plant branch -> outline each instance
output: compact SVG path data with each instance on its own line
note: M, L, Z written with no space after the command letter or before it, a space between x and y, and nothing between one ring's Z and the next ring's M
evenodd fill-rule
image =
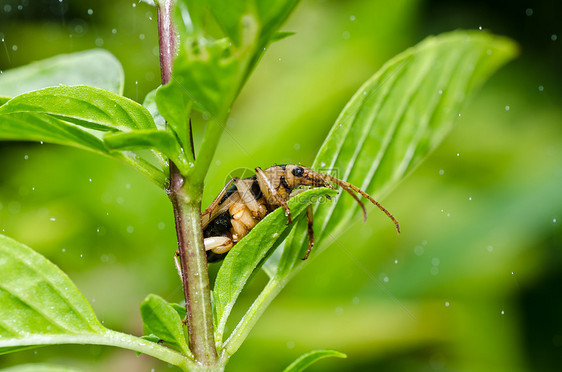
M168 193L173 206L178 240L178 250L181 266L181 273L187 312L187 321L189 340L189 346L197 362L205 366L212 366L216 364L217 358L214 336L214 330L207 262L204 246L201 222L201 206L202 182L195 182L191 179L185 179L174 163L170 160L170 182ZM175 52L175 34L172 23L173 0L160 0L158 4L158 16L162 85L167 84L171 80L173 59Z

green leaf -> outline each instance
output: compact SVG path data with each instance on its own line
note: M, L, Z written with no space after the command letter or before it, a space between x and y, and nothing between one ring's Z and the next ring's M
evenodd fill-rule
M14 97L23 93L47 87L56 86L60 84L69 85L87 85L103 89L122 95L124 84L124 74L121 64L111 53L102 49L94 49L70 54L63 54L24 66L8 70L3 70L0 76L0 96Z
M511 40L481 32L467 32L457 31L434 37L430 37L392 59L359 89L343 110L318 153L313 167L320 171L328 172L361 188L376 199L385 194L418 165L425 156L436 147L450 130L468 97L496 70L517 54L517 46ZM350 197L337 198L335 203L316 209L314 214L316 234L320 243L326 230L334 236L358 215L359 205ZM286 249L301 249L306 243L305 229L301 228L285 244ZM295 260L286 266L286 273L301 262ZM393 224L389 221L383 221L391 228Z
M166 121L159 111L157 107L156 100L156 93L159 88L158 88L149 92L146 96L143 102L143 106L148 110L152 117L154 121L157 128L162 130L166 129Z
M152 129L156 128L151 115L145 108L136 102L103 89L86 86L57 86L34 91L17 96L0 107L0 115L18 112L32 112L49 114L81 126L96 130L109 131L135 129Z
M160 87L156 92L155 102L157 106L157 110L165 119L178 138L181 145L189 159L193 162L193 152L188 125L190 118L192 102L184 87L177 84L171 84Z
M81 370L64 366L51 364L35 363L31 363L29 364L23 364L1 369L1 372L77 372Z
M304 354L301 356L287 367L283 372L299 372L303 371L308 367L317 361L321 359L329 357L346 358L347 356L340 352L333 350L315 350Z
M298 0L254 0L250 1L244 0L209 0L210 8L225 32L236 45L241 45L245 34L255 32L255 29L259 27L259 39L258 44L268 43L273 37L280 25L284 22L298 2Z
M65 273L41 255L24 245L0 234L0 309L0 354L7 353L39 346L61 344L90 344L115 346L144 353L181 367L185 370L194 365L192 361L185 356L168 348L150 343L140 338L106 329L98 321L90 305Z
M120 132L107 134L102 138L109 149L116 150L132 150L153 149L158 151L174 161L180 171L184 172L189 168L185 156L174 135L168 131L153 129L146 129L144 130L136 130L132 132Z
M386 193L418 165L425 156L439 144L460 114L463 103L491 74L517 54L517 45L509 39L480 32L466 32L458 31L429 38L392 59L359 89L341 113L321 148L313 165L316 170L350 182L377 198ZM237 350L266 307L295 273L304 266L298 255L306 249L306 224L300 223L290 234L284 245L282 256L277 256L268 263L266 272L273 276L238 324L225 344L225 348L231 355ZM338 234L350 220L357 218L358 206L355 200L347 194L328 205L316 205L314 215L315 248L312 254L316 255L325 248L321 240L327 234ZM395 227L387 221L389 228ZM260 244L248 241L247 244Z
M0 310L0 354L22 348L26 346L40 344L36 339L69 335L101 335L106 331L98 321L91 307L69 278L53 264L40 255L29 248L5 236L0 235Z
M57 144L77 147L108 155L109 152L104 143L95 136L73 125L51 116L40 114L27 112L19 113L4 114L0 115L0 140L42 141Z
M8 97L0 96L0 106L3 105L11 99Z
M157 295L151 294L146 298L141 305L141 315L143 320L144 330L145 334L151 334L157 337L166 344L171 346L181 352L187 355L192 355L187 345L182 323L182 320L173 306Z
M330 189L319 188L306 191L290 199L288 203L294 222L289 226L283 209L279 208L269 214L252 229L249 234L237 243L229 252L219 270L216 279L214 288L215 294L215 304L218 323L217 333L222 336L226 322L235 303L244 286L249 279L261 266L268 253L275 243L283 240L286 233L294 226L297 219L306 209L308 205L322 199L326 195L334 195L335 191Z

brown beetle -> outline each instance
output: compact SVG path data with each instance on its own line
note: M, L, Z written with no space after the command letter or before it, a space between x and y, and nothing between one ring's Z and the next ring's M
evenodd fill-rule
M262 219L269 213L279 207L284 208L288 223L292 222L291 212L287 204L293 193L299 186L308 186L312 188L325 187L335 189L334 184L340 186L356 200L363 210L365 221L366 217L365 207L356 193L360 194L380 209L395 223L398 233L400 233L399 223L385 208L364 191L349 183L326 174L316 172L306 167L298 165L276 165L263 170L259 167L255 168L255 175L245 179L234 178L229 181L211 204L202 214L202 224L208 261L212 262L221 260L234 245L240 240ZM307 212L309 243L309 247L303 259L307 259L314 244L312 225L312 209L309 205Z

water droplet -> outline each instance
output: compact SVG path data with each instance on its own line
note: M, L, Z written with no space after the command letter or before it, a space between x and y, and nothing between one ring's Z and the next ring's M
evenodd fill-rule
M468 197L468 200L471 201L472 199L472 197Z
M457 152L456 155L458 158L460 155L460 153Z
M336 307L335 309L335 313L338 315L343 315L344 311L345 310L341 307Z
M297 143L293 145L294 150L300 150L301 146L301 145Z
M445 171L442 169L440 169L438 173L440 174L438 175L443 175Z
M491 245L490 244L487 248L488 251L491 252L493 251L493 246Z
M557 221L557 219L555 218L553 218L553 223L556 223Z
M132 3L132 7L135 8L136 8L136 3Z
M55 220L56 222L56 218L55 217L51 217L49 220L54 222Z
M432 265L437 266L439 266L440 262L440 259L436 257L435 256L432 260Z
M286 345L288 349L292 349L296 346L295 345L294 341L287 341Z
M552 34L551 36L551 40L554 41L558 40L557 39L557 35L556 34Z
M29 158L30 157L26 154L25 156L24 154L24 160L28 160Z
M398 260L396 258L394 261L395 264L398 264Z
M389 281L389 277L388 276L384 276L383 281L386 283L390 282Z
M480 26L479 25L478 30L482 30L482 26Z
M60 250L64 253L67 251L65 250L67 249L63 248Z
M449 307L450 305L449 301L446 301L445 303L445 307Z
M342 33L342 37L344 40L348 40L350 37L350 33L349 31L345 31Z
M165 228L165 223L163 222L159 222L158 225L158 229L160 230L164 230Z
M145 39L145 35L141 33L140 35L139 33L139 38L140 40L144 40Z
M92 182L92 178L89 178L89 182Z
M430 269L430 271L431 275L435 275L434 276L438 275L439 271L438 267L434 266Z
M357 18L353 15L352 15L349 17L350 21L355 21L356 19Z
M116 34L117 33L117 29L113 28L111 32L113 33L111 34Z
M506 105L505 108L506 111L509 111L510 110L510 106L508 105Z
M358 304L360 301L359 297L353 297L352 302L354 304Z
M525 14L528 16L532 16L533 14L533 10L532 8L528 8L525 10Z
M88 15L92 15L93 13L93 9L88 9L87 11Z
M539 84L538 89L541 93L544 89L545 88L541 85L540 86Z
M134 227L130 225L128 227L127 225L126 231L131 234L132 233L134 232Z
M505 313L503 309L500 313L502 314L500 315L504 315Z
M326 163L325 162L321 162L320 165L321 167L325 167L326 165Z
M421 246L416 246L414 249L414 253L418 256L420 256L424 254L424 248Z
M438 92L439 95L442 95L443 91L444 90L439 89Z
M272 238L274 238L274 239L279 237L279 233L275 232L277 233L272 234Z

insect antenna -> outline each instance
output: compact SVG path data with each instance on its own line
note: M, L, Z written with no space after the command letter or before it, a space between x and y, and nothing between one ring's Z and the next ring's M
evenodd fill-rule
M367 216L365 207L359 198L353 191L357 192L367 199L376 206L390 218L394 223L396 227L398 234L400 234L400 228L399 223L393 215L377 201L368 194L362 190L355 186L347 182L326 174L318 173L315 172L315 176L322 179L336 184L340 186L354 198L362 208L364 216L364 222Z

